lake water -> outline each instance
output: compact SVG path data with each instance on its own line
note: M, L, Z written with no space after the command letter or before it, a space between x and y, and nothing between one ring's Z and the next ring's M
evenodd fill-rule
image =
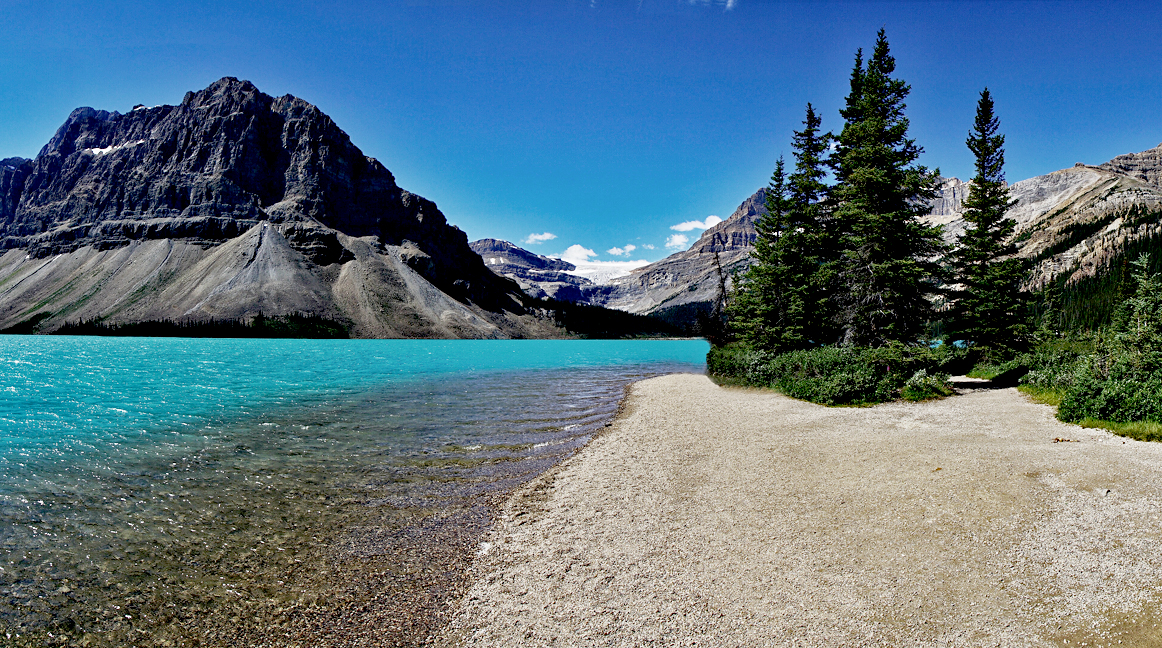
M704 372L706 341L527 341L253 340L0 336L0 645L324 646L422 644L464 582L464 572L499 502L515 487L574 452L613 416L627 383L670 372Z

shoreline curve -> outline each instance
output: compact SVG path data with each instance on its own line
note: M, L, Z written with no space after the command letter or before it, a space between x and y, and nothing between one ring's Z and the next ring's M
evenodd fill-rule
M509 498L470 571L472 584L453 609L436 645L603 646L607 645L778 646L972 646L1158 645L1162 640L1162 554L1162 447L1058 422L1049 407L1032 403L1013 389L964 389L961 395L925 403L890 403L869 408L825 408L764 390L718 387L704 375L673 374L633 383L612 424L577 453L520 488Z

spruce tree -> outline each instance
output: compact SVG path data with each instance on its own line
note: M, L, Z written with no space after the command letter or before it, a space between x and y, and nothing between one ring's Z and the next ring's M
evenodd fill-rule
M788 201L784 160L780 156L765 194L766 214L756 222L756 239L751 255L753 262L736 285L728 309L728 319L732 333L756 348L771 350L783 350L780 316L788 310L785 292L785 272L780 262L777 247L779 236L784 228Z
M796 163L795 172L788 176L788 201L786 223L779 245L783 264L789 268L787 280L795 300L800 303L796 320L788 321L788 326L796 332L795 346L803 348L835 342L834 310L832 306L833 274L838 255L831 219L826 209L829 188L825 183L824 157L832 137L830 133L820 133L821 120L808 102L802 130L794 132L793 146Z
M954 291L950 333L951 340L959 338L1001 361L1024 346L1030 331L1030 312L1027 296L1019 289L1028 272L1028 262L1015 256L1018 249L1011 239L1016 223L1005 214L1017 202L1010 199L1003 171L1004 159L1004 135L999 133L999 123L989 89L985 88L980 94L974 126L965 143L975 157L975 174L965 204L964 217L968 224L951 256L958 288Z
M861 50L857 55L845 108L840 111L845 123L830 161L837 182L832 191L836 221L842 229L843 251L839 277L842 291L837 300L844 344L878 346L894 341L911 342L921 338L935 311L931 298L937 294L942 272L936 258L944 250L939 229L924 225L920 220L935 193L938 172L915 164L923 149L907 136L909 122L904 113L910 86L891 76L896 67L882 28L871 56L864 65Z
M827 190L822 162L831 135L819 133L820 119L808 103L803 130L794 132L793 145L796 162L795 171L787 177L781 157L766 193L767 214L756 223L757 238L752 253L753 262L736 293L732 318L737 333L754 346L777 352L810 347L830 341L833 336L828 296L829 280L825 270L834 255L822 202Z

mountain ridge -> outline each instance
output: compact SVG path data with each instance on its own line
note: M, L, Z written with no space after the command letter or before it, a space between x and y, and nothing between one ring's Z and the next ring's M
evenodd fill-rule
M0 161L0 330L35 320L38 331L49 332L69 322L131 323L150 319L184 321L296 314L342 321L356 337L553 337L564 332L525 307L518 285L487 270L461 230L449 224L434 202L401 189L383 164L363 154L331 119L307 101L288 95L276 98L260 92L252 83L226 76L202 90L187 92L179 104L137 108L125 114L84 107L74 110L34 159L10 158Z

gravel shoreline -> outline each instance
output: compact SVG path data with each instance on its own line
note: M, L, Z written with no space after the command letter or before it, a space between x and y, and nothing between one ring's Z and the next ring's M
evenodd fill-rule
M892 403L870 408L825 408L760 390L718 387L703 375L675 374L636 383L613 425L572 458L524 486L509 500L470 572L474 584L454 606L453 618L440 635L439 645L604 646L1061 646L1162 645L1162 459L1162 447L1057 422L1051 408L1031 403L1013 389L986 389L966 380L957 396L928 403Z

